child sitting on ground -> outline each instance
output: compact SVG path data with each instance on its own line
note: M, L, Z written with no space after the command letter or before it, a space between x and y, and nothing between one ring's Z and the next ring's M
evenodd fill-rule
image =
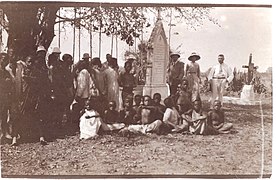
M161 94L159 93L155 93L153 96L153 104L156 109L155 110L155 114L154 119L157 120L162 120L163 118L163 116L166 110L166 107L160 103L161 101Z
M149 95L145 95L143 99L143 105L142 105L139 107L139 111L137 115L139 120L140 120L140 124L148 124L152 123L155 119L155 108L156 107L152 106L152 100L150 96Z
M189 131L194 134L201 135L205 135L218 134L218 131L208 122L208 118L207 113L202 110L202 104L200 100L196 99L193 104L193 109L190 115L190 118L186 118L185 120L189 123Z
M119 113L116 109L116 102L114 101L110 101L108 105L108 109L106 110L105 110L103 119L105 123L109 124L118 122L119 118Z
M215 100L214 102L214 106L213 110L209 111L208 114L208 119L211 125L217 130L221 133L229 133L230 129L234 126L233 125L232 123L226 123L225 120L224 112L221 108L221 102L219 100Z
M130 131L130 132L146 134L147 133L155 133L159 134L159 127L161 126L162 122L161 120L155 120L154 118L155 112L155 108L156 107L152 106L151 97L147 95L145 95L143 99L143 105L140 105L138 114L134 117L135 120L139 120L138 123L140 124L131 124L120 131L123 135L126 132Z
M85 108L83 114L80 119L80 125L79 123L80 131L80 139L87 139L94 138L98 136L98 132L102 123L102 121L100 115L97 110L98 109L97 105L96 98L90 98L86 101ZM94 103L93 101L94 99Z
M185 120L185 122L181 124L180 123L181 118L177 110L174 106L173 98L169 97L165 99L164 102L166 109L163 118L163 123L161 127L162 131L162 133L176 132L180 132L188 128L188 124Z
M124 109L122 110L120 110L119 114L119 118L120 122L121 122L127 125L133 124L137 124L137 119L135 118L136 112L132 107L132 102L133 100L129 97L127 97L124 102Z
M141 104L142 98L143 97L139 94L138 94L134 96L134 100L135 104L134 103L133 108L138 114L138 110Z
M100 129L100 128L104 131L109 131L118 130L123 128L126 126L122 123L120 123L106 124L106 123L102 121L100 114L98 112L99 109L101 108L99 102L99 97L90 97L86 102L86 103L83 115L81 116L80 121L79 128L80 126L80 139L87 139L96 138Z

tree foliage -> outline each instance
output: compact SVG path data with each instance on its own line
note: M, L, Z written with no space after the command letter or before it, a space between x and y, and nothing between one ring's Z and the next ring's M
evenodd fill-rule
M79 28L83 28L93 32L100 32L109 36L114 34L131 46L134 44L134 38L139 38L143 32L144 28L151 26L150 16L157 16L158 10L165 22L169 18L174 20L175 23L184 22L190 27L194 29L202 25L204 20L209 20L217 24L216 20L210 16L211 8L201 7L147 7L133 6L135 7L117 6L119 5L113 7L109 6L94 5L93 7L66 7L57 14L58 10L62 7L62 3L29 3L25 4L19 3L7 3L0 7L3 9L5 16L9 23L7 30L9 35L8 42L8 47L14 47L16 55L25 56L34 52L38 45L43 45L47 49L50 45L55 35L54 32L54 25L57 23L61 23L73 25Z

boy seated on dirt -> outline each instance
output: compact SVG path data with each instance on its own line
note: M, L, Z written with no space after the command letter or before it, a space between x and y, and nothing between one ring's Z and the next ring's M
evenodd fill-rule
M161 94L159 93L155 93L153 96L153 106L156 108L155 111L154 119L156 120L160 119L159 120L163 119L164 114L166 110L166 107L160 103L161 101Z
M118 122L119 120L119 113L116 109L116 102L114 101L110 101L108 105L108 109L104 111L104 115L103 118L104 122L108 124Z
M138 110L140 106L142 100L142 96L139 94L138 94L134 96L134 100L135 104L134 103L133 108L136 112L137 114L138 112Z
M122 123L107 124L104 122L103 122L101 117L98 111L101 108L99 102L98 97L91 96L85 103L85 108L83 113L80 119L80 125L79 123L80 131L80 139L87 139L96 138L101 127L102 131L110 131L122 129L122 128L126 126Z
M193 109L190 115L185 116L185 121L187 121L189 125L189 131L194 134L201 135L205 135L218 134L219 132L208 122L208 118L207 113L202 110L202 104L201 100L197 99L193 102Z
M209 111L208 114L208 120L213 127L221 133L229 133L231 128L233 127L233 124L231 123L226 123L225 120L224 112L221 108L222 106L220 101L219 100L215 100L214 102L214 106L213 110Z
M164 115L162 119L163 125L162 123L160 130L161 128L162 133L177 132L181 132L185 130L188 130L188 124L185 120L181 125L181 117L178 112L176 108L174 107L174 103L172 98L171 97L167 97L164 101L164 102L166 109Z
M137 124L130 124L119 132L123 134L126 132L141 133L143 134L150 133L156 132L154 133L159 133L159 128L162 123L162 121L160 120L155 120L154 118L155 112L155 108L156 107L152 106L152 101L150 96L146 95L145 95L143 99L143 105L140 105L138 114L135 115L134 120L138 120Z
M150 96L149 95L145 95L143 98L143 105L140 105L137 115L137 119L139 119L139 123L142 124L148 124L152 123L155 119L155 112L156 108L152 105L152 100Z
M127 125L133 124L137 124L136 112L133 108L132 105L132 100L133 102L132 98L128 97L127 97L124 102L124 109L119 111L119 122L121 122Z

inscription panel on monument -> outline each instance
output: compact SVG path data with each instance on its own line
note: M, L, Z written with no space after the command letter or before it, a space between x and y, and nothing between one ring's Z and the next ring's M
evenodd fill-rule
M164 70L164 62L160 61L158 61L154 62L154 63L152 71L152 76L153 84L163 84L165 82L164 79L165 78L164 73L165 73Z
M166 51L167 53L166 45L162 36L160 34L156 39L155 43L154 44L153 57L153 61L152 78L152 83L155 84L165 84L166 70Z

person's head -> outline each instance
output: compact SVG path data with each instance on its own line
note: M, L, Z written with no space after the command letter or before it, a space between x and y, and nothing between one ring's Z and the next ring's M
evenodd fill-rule
M33 57L29 55L29 57L28 55L25 59L25 62L27 66L31 66L33 62Z
M92 98L90 98L86 100L85 105L85 109L89 110L94 109L94 104L91 99Z
M219 54L218 57L218 61L221 65L224 61L224 55L223 54Z
M196 61L200 59L200 56L195 52L193 52L188 58L188 60L194 63Z
M50 54L48 57L48 66L51 66L56 64L57 60L56 56L54 54Z
M173 108L174 104L173 99L171 97L167 97L166 99L165 97L164 103L167 108Z
M58 60L60 57L61 52L59 48L58 47L54 47L52 53Z
M131 61L126 61L124 66L125 70L125 71L129 73L131 70L132 69L132 65Z
M1 68L4 68L8 63L7 58L6 60L7 54L5 53L1 53L0 56L0 62Z
M129 97L127 97L124 101L124 108L126 109L130 109L132 107L133 103L133 99Z
M96 111L99 111L100 110L100 106L99 99L97 96L92 96L86 101L85 106L85 108L88 110L92 110L92 109Z
M13 48L9 48L7 51L7 56L10 58L14 56L14 49Z
M196 99L193 103L194 109L195 111L199 112L201 110L202 104L200 100Z
M45 59L46 55L46 48L45 50L44 46L38 46L36 53L36 54L38 58L42 58Z
M97 69L101 68L102 65L101 62L100 58L96 57L94 57L91 61L92 68Z
M142 100L142 96L139 94L138 94L134 96L134 99L135 105L140 105Z
M177 87L177 93L179 93L182 89L182 85L180 84L178 84Z
M214 103L214 110L219 111L220 110L222 106L220 101L219 100L215 100Z
M110 62L108 61L112 59L112 55L108 54L106 54L106 58L107 62Z
M89 62L90 57L89 53L84 53L82 59L84 61Z
M149 95L145 95L143 99L143 103L146 107L147 106L151 105L151 100L152 100L150 96Z
M179 59L180 55L178 54L171 54L171 57L170 55L172 62L175 62Z
M116 102L114 101L110 101L108 105L109 110L114 111L116 108Z
M181 89L183 90L187 90L188 88L189 83L187 79L184 79L182 82Z
M108 65L112 68L115 69L113 68L117 68L118 64L117 63L117 59L115 58L111 58L109 61Z
M64 54L62 57L62 59L65 64L66 65L71 67L71 66L73 63L73 57L69 54Z
M161 100L161 94L159 93L155 93L153 96L153 100L155 104L160 104Z

